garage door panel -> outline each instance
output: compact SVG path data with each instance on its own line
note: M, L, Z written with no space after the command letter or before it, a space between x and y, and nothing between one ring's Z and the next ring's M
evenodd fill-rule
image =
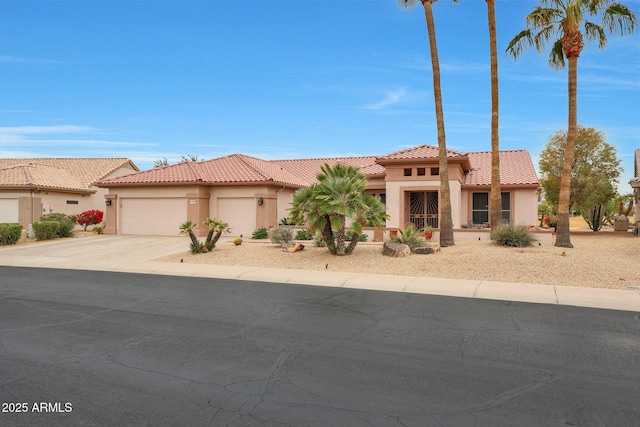
M126 199L120 199L121 208L120 213L121 234L150 235L178 235L180 225L187 220L187 211L186 200L183 198L146 198Z
M0 223L19 223L19 203L17 198L7 198L5 199L0 199Z
M223 221L228 222L231 228L231 235L238 236L242 234L243 236L250 237L256 226L256 202L255 198L218 198L218 214L217 218Z

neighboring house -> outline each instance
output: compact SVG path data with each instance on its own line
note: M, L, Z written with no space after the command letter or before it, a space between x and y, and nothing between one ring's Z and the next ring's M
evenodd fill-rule
M635 149L634 178L630 182L632 189L633 187L636 210L635 216L636 224L640 225L640 163L640 149Z
M140 171L131 160L123 158L29 158L25 159L0 159L0 222L21 223L26 230L29 224L40 220L41 215L56 212L70 214L76 214L91 209L105 210L105 199L106 189L99 188L94 184L100 180L129 174Z
M386 205L390 218L386 224L389 229L402 228L411 222L421 228L428 224L437 229L439 222L439 175L437 146L424 145L381 156L280 160L268 161L240 154L235 154L200 162L184 162L98 182L98 187L109 188L106 232L110 234L142 234L177 235L181 223L187 220L200 224L208 217L219 219L230 223L232 234L248 236L257 228L276 226L282 218L288 218L294 192L315 182L321 166L326 163L332 165L339 163L356 166L369 179L366 192L379 196ZM448 156L449 174L454 228L463 228L478 224L487 226L491 168L491 152L462 153L450 150ZM537 207L539 183L529 153L523 150L501 152L501 174L503 219L518 224L533 226L537 224ZM201 224L197 234L203 236L207 232Z

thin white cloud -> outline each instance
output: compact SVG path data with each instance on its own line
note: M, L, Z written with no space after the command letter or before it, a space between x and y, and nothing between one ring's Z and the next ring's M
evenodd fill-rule
M408 98L409 94L406 88L401 88L385 92L383 99L377 102L371 103L366 105L366 108L370 110L378 110L395 105L404 101Z
M62 62L57 60L53 60L44 58L39 58L21 57L4 55L0 55L0 63L6 63L29 64L41 65L56 64L61 64Z
M54 145L57 147L82 147L84 152L89 147L98 147L102 148L115 147L153 146L156 144L138 142L109 140L104 138L105 132L90 126L66 125L55 125L53 126L30 126L0 127L0 144L7 150L20 150L26 147L42 147L46 150ZM96 135L100 135L102 138L92 138Z

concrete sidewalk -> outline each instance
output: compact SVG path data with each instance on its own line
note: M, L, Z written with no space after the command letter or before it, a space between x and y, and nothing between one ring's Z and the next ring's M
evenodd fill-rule
M470 280L391 275L380 275L323 271L314 271L237 266L227 266L155 262L151 260L162 256L185 251L185 237L139 236L94 236L10 247L0 248L0 265L10 266L73 269L182 276L232 279L284 283L300 285L323 286L436 295L577 306L640 312L640 290L620 290L514 283L479 280Z

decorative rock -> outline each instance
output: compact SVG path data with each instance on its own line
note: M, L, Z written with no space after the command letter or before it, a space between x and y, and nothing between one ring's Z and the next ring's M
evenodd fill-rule
M387 256L394 257L403 257L410 254L410 248L407 244L389 242L385 242L383 246L383 250L382 254Z
M292 253L303 250L305 246L303 244L299 243L296 243L292 245L283 249L284 251Z
M433 243L428 246L415 248L413 252L416 254L433 254L439 252L441 248L439 244Z

